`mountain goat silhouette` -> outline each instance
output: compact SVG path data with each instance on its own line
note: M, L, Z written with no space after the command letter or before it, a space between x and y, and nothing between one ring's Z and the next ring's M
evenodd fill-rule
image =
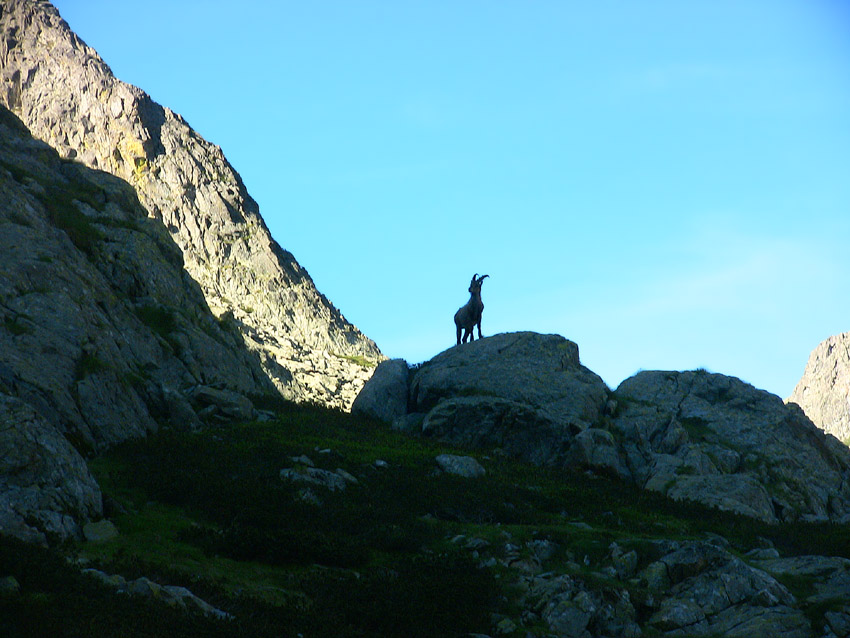
M467 339L474 341L473 329L476 325L478 329L478 338L482 339L481 328L482 313L484 305L481 299L481 289L483 280L490 275L484 275L479 278L476 272L472 279L469 287L470 297L469 301L456 312L454 316L454 321L456 326L457 344L466 343Z

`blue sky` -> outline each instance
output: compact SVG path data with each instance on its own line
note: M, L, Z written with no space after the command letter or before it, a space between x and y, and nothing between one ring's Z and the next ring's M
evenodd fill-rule
M811 349L828 336L850 330L850 5L842 0L546 1L377 1L271 2L54 0L61 14L122 80L135 84L184 117L206 139L221 146L256 200L275 239L301 262L324 293L389 356L420 362L454 344L453 313L465 302L472 273L490 274L483 287L485 334L521 330L559 333L579 344L582 361L613 387L640 369L706 369L736 376L785 398L801 376Z

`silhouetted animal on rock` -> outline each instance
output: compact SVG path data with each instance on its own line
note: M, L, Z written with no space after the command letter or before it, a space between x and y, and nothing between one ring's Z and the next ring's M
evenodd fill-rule
M482 338L481 329L481 322L484 305L481 299L481 288L483 281L489 275L484 275L480 277L475 273L469 286L470 298L468 302L455 313L454 320L456 326L457 344L466 343L467 339L474 341L473 329L477 324L479 340Z

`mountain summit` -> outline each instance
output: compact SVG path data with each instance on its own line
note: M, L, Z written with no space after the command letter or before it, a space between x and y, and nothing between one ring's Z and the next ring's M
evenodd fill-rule
M0 102L14 112L35 136L57 150L61 158L70 159L121 178L132 185L149 216L161 221L182 253L186 271L197 281L212 312L220 318L233 319L249 349L257 353L265 372L286 399L312 401L347 409L372 371L368 365L383 358L376 344L353 326L329 300L318 291L308 273L273 238L239 176L219 148L200 137L181 116L153 101L144 91L116 79L107 64L73 32L51 4L32 0L7 0L0 9Z

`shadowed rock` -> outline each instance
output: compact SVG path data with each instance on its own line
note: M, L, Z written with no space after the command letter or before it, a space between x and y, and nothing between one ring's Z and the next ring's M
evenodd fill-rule
M812 635L812 627L805 614L797 606L795 597L768 572L751 567L725 550L707 543L691 543L663 557L655 564L665 566L671 587L665 591L665 598L658 609L648 621L648 625L668 636L736 636L742 638L753 636L780 636L806 638Z
M14 536L23 540L45 544L44 532L63 538L81 538L79 521L99 517L102 513L102 499L100 490L81 456L55 428L19 399L0 393L0 534Z
M560 336L521 332L496 335L454 347L438 355L410 374L405 363L383 363L355 402L358 411L393 423L397 429L416 432L457 445L501 449L507 454L543 465L565 465L573 462L570 452L574 437L599 421L606 409L608 389L598 376L580 364L577 345ZM577 457L591 465L598 461L605 466L623 467L609 456L577 453Z
M850 520L850 450L814 426L796 406L785 405L781 399L732 377L704 372L642 372L623 382L613 395L598 376L580 364L577 345L559 336L524 332L498 335L448 349L409 373L401 363L386 366L376 381L381 392L367 384L357 407L365 413L392 421L394 429L428 436L462 447L496 450L539 465L585 469L626 479L675 499L693 501L771 522L804 520L841 522ZM407 414L400 415L406 394ZM388 396L393 396L392 409L387 409Z
M385 421L391 421L404 416L407 412L409 370L405 361L401 359L392 359L380 363L377 367L369 382L356 397L352 405L352 413L364 414Z
M690 499L771 522L798 520L848 520L850 516L850 450L814 426L799 409L784 404L780 398L732 377L704 372L654 372L646 371L624 381L615 392L620 408L613 427L631 471L638 484L680 499Z

